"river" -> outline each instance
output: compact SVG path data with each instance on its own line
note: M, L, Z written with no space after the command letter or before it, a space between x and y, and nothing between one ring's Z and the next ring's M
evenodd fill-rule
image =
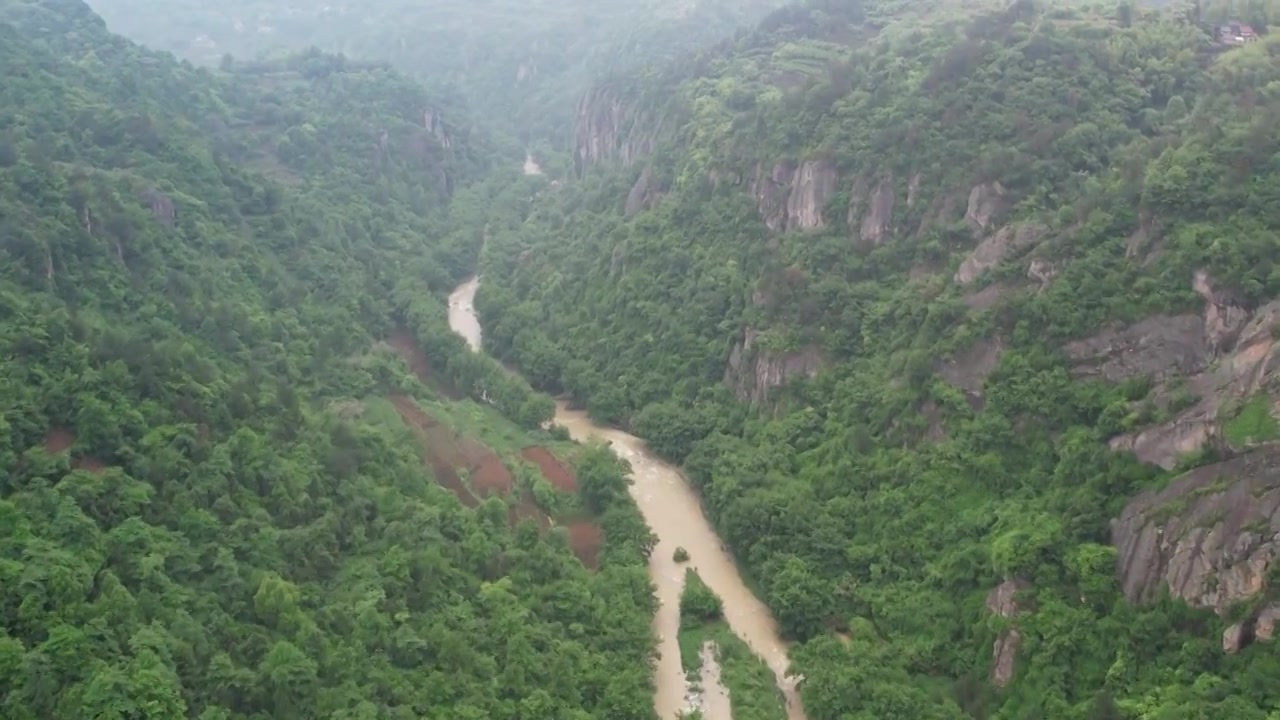
M679 605L685 566L693 567L723 602L725 617L731 629L767 663L787 701L788 720L806 720L793 677L789 676L787 647L768 608L747 588L735 564L702 511L700 499L677 469L649 452L643 440L615 428L597 425L582 411L570 409L564 401L556 401L555 423L564 426L575 440L601 439L611 441L613 449L631 464L634 482L629 490L646 521L659 540L648 565L660 605L654 621L661 656L657 664L655 707L661 720L673 720L686 706L687 685L681 665L677 634L679 630ZM476 351L481 351L482 329L473 305L480 278L472 278L456 288L449 298L449 324ZM677 546L687 549L691 559L685 564L676 563L672 557ZM702 709L709 720L718 720L710 715L717 710L710 705Z

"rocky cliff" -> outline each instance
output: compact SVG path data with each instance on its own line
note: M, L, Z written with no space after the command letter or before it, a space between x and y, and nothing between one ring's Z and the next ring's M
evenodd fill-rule
M579 103L575 120L573 141L575 168L579 174L596 165L614 163L629 166L652 152L663 129L662 122L637 109L638 100L624 101L621 95L607 88L596 88L586 94Z
M771 232L780 233L795 229L817 229L825 226L823 210L835 191L838 176L834 168L827 163L819 161L808 161L798 164L779 160L770 167L763 163L757 163L750 190L759 211L761 220Z
M1268 577L1280 545L1280 445L1269 444L1232 459L1198 468L1176 479L1163 490L1147 492L1135 498L1112 524L1112 539L1118 551L1119 576L1124 595L1132 602L1151 602L1165 586L1171 595L1224 616L1239 604L1249 602L1268 589ZM1253 624L1242 624L1223 637L1229 651L1248 641L1251 627L1256 635L1269 639L1274 632L1275 612L1256 613Z
M1096 376L1114 382L1145 376L1154 382L1153 391L1142 403L1164 417L1160 421L1110 440L1113 449L1133 451L1139 459L1170 469L1185 455L1214 445L1242 449L1252 441L1269 439L1240 424L1246 408L1253 405L1263 426L1277 397L1276 372L1280 364L1276 335L1280 328L1280 300L1246 311L1230 293L1215 291L1213 280L1204 272L1197 272L1191 286L1206 300L1200 315L1154 316L1130 325L1110 328L1090 337L1068 344L1065 350L1075 363L1074 372L1079 376ZM1238 426L1239 432L1224 432Z
M992 684L1001 688L1006 687L1013 678L1018 650L1021 646L1022 636L1018 626L1012 621L1023 609L1017 595L1029 588L1029 584L1019 579L1008 579L998 586L992 589L986 598L985 605L989 613L1006 621L1005 627L1000 630L992 645L992 661L990 676Z
M728 360L724 381L732 388L739 399L760 406L768 401L771 390L781 386L793 378L804 376L809 377L815 375L822 365L821 353L817 347L808 346L795 351L775 351L762 346L763 333L752 328L748 328L744 331L742 339L735 343Z

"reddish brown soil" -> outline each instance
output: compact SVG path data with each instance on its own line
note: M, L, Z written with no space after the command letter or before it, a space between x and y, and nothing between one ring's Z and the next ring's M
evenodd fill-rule
M603 534L599 527L590 521L579 521L571 523L566 526L569 533L569 543L572 551L586 567L593 570L598 567L599 553L603 540Z
M497 455L490 453L470 474L471 485L478 496L485 497L491 494L495 494L505 497L510 493L513 487L513 477Z
M521 457L537 465L543 475L558 491L573 493L577 491L577 484L575 474L548 450L542 446L533 446L521 450Z
M424 383L431 383L428 359L417 344L415 338L407 329L399 328L389 337L388 342L406 362L416 377Z
M96 458L89 456L78 456L73 459L71 464L73 469L83 470L95 474L102 474L107 468L106 464Z
M427 462L437 480L454 494L467 507L476 507L481 503L459 477L456 468L467 466L456 461L466 459L456 445L450 441L451 431L445 428L419 408L409 397L393 395L390 399L404 422L411 428L421 441Z
M76 441L76 435L69 430L61 427L54 427L49 430L43 443L44 450L50 455L57 455L68 451ZM100 460L91 456L77 455L71 458L71 467L75 469L84 470L95 474L99 474L105 471L108 466Z
M57 427L53 427L48 432L44 441L44 449L50 455L56 455L66 451L73 445L76 439L75 435L65 428Z

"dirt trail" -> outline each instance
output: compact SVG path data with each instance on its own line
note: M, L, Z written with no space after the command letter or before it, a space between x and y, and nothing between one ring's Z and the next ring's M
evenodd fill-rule
M567 428L575 440L599 439L609 441L617 454L631 463L634 483L629 491L659 541L650 558L650 575L656 587L660 607L653 624L659 640L660 657L657 663L655 707L661 720L673 720L685 707L686 684L677 639L679 628L679 601L685 571L672 557L676 547L685 547L692 556L686 566L692 567L723 601L725 617L731 629L766 662L786 700L788 720L805 720L806 716L796 686L799 679L789 673L788 649L768 608L747 588L732 559L701 510L700 499L679 471L650 452L642 440L620 430L596 425L584 412L570 409L564 402L557 402L556 423ZM476 352L481 350L482 331L472 303L480 280L474 277L458 287L449 297L449 324Z

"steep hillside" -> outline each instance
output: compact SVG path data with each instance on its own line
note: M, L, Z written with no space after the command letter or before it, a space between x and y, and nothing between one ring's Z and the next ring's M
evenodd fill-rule
M959 717L1044 718L1266 717L1280 698L1267 680L1280 666L1272 629L1270 569L1280 523L1269 500L1273 486L1276 322L1280 96L1280 44L1269 40L1229 49L1184 11L1019 3L992 11L827 0L776 12L755 31L666 72L600 86L582 104L576 151L582 180L543 189L528 220L490 229L479 297L488 347L546 390L567 393L601 419L626 425L685 467L718 525L793 638L811 718Z
M354 57L385 60L434 84L451 83L474 105L478 116L525 142L561 136L570 123L573 104L589 83L612 71L662 65L677 55L727 35L781 3L776 0L657 0L612 4L578 0L450 0L428 3L383 0L355 2L344 0L321 5L273 0L235 0L214 4L185 0L96 0L92 3L113 29L156 48L167 49L200 63L216 64L226 52L238 57L313 46Z
M520 451L555 471L557 462L531 444L569 450L540 430L552 403L473 354L447 328L442 296L475 260L483 214L494 190L474 182L488 169L488 149L461 131L429 121L441 109L415 85L383 67L316 54L208 73L108 34L102 22L77 0L0 0L0 448L0 715L13 720L104 718L651 718L652 598L645 563L650 536L625 496L622 470L604 449L573 450L593 504L579 501L562 468L544 480ZM449 401L412 374L386 338L436 387L490 402Z

